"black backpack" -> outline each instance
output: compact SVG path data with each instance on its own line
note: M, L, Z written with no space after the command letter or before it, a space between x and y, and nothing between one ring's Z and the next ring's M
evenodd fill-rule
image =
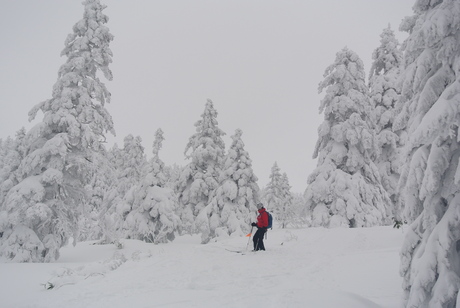
M272 214L267 211L266 212L268 216L268 224L267 229L272 229L273 219Z

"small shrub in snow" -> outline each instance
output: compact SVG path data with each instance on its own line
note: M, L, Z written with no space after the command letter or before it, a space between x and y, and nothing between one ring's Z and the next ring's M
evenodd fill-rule
M84 265L76 268L61 268L56 271L51 279L44 284L45 289L49 290L53 289L57 289L63 286L75 284L83 280L96 276L104 276L107 272L113 271L117 269L127 261L127 259L122 252L116 251L110 259L104 260L100 262L89 264Z

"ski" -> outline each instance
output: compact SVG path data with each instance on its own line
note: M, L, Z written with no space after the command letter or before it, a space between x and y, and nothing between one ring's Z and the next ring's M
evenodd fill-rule
M251 252L254 253L258 251L250 250L236 250L226 249L228 248L224 249L230 252L237 253L244 255L245 255Z
M225 249L228 251L236 253L242 253L245 251L241 250L235 250Z

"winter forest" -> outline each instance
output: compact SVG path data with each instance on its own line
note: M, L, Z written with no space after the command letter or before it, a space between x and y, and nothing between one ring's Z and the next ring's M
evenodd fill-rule
M338 51L326 70L317 90L324 96L318 104L324 120L320 126L313 158L317 159L317 166L307 179L304 194L291 192L288 175L274 161L267 186L259 187L250 154L245 148L244 131L225 132L219 128L218 113L212 100L203 101L203 111L190 132L189 142L184 145L185 166L167 165L162 161L162 144L168 133L154 126L153 153L145 153L140 136L127 135L121 145L107 146L106 136L115 132L110 112L111 92L104 82L113 79L110 65L116 58L109 47L114 38L109 29L108 17L104 13L105 5L99 0L84 0L83 18L76 22L66 40L62 54L65 60L58 72L58 79L52 87L52 97L32 107L28 115L29 121L39 117L41 121L28 131L21 127L14 136L0 140L0 256L4 262L53 262L59 259L61 248L71 243L93 241L101 245L111 244L122 245L122 239L134 239L155 244L166 244L185 234L200 234L202 245L222 236L243 237L251 230L251 224L256 218L256 205L261 202L273 215L277 228L358 228L407 225L400 253L400 274L403 279L404 307L460 307L460 164L460 28L460 2L455 0L415 0L413 14L402 21L399 30L409 33L405 41L399 43L391 26L381 30L380 41L372 55L372 64L368 75L358 54L346 47ZM222 137L228 133L232 142L226 145Z

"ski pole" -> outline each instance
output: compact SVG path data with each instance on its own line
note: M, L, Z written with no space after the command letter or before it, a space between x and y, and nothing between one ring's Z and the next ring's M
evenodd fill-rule
M254 225L253 227L252 225L250 233L247 234L246 237L250 237L252 234L253 229Z
M248 241L247 245L246 250L248 250L249 245L252 233L254 226L252 226L251 229L250 233L246 235L248 237Z

